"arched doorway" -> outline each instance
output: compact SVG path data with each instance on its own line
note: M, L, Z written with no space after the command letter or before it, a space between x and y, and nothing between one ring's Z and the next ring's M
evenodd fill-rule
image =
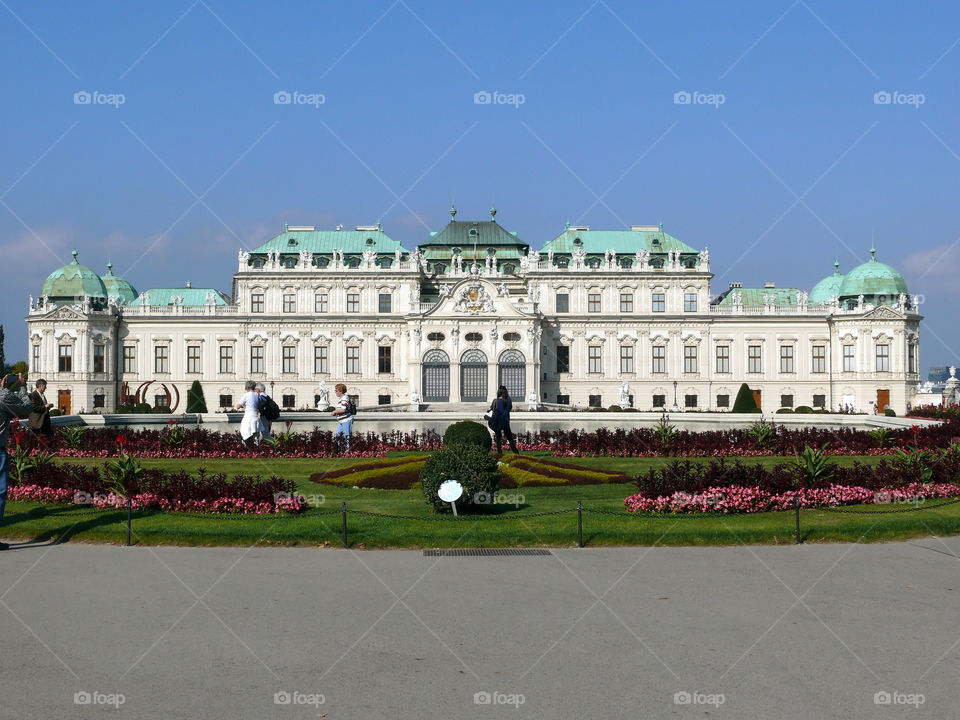
M450 371L449 356L443 351L439 349L431 349L423 355L422 367L423 402L449 402L450 380Z
M506 387L510 397L521 402L525 396L525 387L526 369L525 358L522 352L516 349L508 349L500 354L498 365L498 384Z
M460 364L461 370L461 401L468 402L479 402L487 400L487 381L488 363L486 355L480 349L469 349L462 355Z

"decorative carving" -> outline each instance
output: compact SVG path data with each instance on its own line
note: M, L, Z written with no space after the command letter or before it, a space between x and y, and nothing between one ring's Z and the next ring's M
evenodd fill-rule
M466 286L460 293L454 308L455 312L464 312L471 315L475 315L484 312L494 312L495 308L492 299L489 294L483 286L479 284Z
M623 381L620 388L620 403L621 407L632 407L632 404L630 402L630 386L627 381Z

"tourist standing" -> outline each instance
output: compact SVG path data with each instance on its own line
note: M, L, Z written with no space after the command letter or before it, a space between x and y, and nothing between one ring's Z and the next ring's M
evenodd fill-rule
M7 451L7 447L10 423L13 418L27 418L32 410L32 405L27 394L22 374L5 376L0 381L0 523L2 523L7 495L9 479L9 457ZM0 550L9 549L6 543L0 542ZM19 393L12 392L19 385Z
M502 455L502 435L506 435L511 451L515 454L519 455L514 436L510 427L510 414L512 407L512 401L505 386L501 385L498 389L496 397L491 406L491 418L490 427L494 430L498 456Z
M332 414L337 418L338 426L334 434L334 439L339 436L343 436L345 440L345 451L350 452L350 443L353 423L356 411L356 406L347 394L347 386L342 383L338 383L335 387L335 391L337 398L337 402Z
M48 439L52 436L51 423L49 411L53 407L53 403L48 403L45 396L45 392L47 385L46 380L41 378L36 381L35 390L29 395L32 406L32 411L29 416L28 421L30 429L41 434Z
M245 393L237 407L244 410L244 415L241 421L240 432L244 444L248 446L259 443L260 429L260 417L259 412L260 396L256 389L256 384L252 381L246 381L245 386Z
M270 397L266 393L264 383L257 382L256 385L256 391L260 396L260 403L259 407L261 408L259 422L260 440L267 440L271 437L272 423L272 418L267 417L267 415L263 410L264 406L268 404Z

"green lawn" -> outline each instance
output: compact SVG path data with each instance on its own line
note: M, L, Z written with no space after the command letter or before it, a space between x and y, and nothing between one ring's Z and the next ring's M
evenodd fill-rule
M303 494L320 496L304 516L224 516L192 517L174 514L133 513L134 543L147 544L216 545L341 545L341 502L347 502L348 541L351 547L450 547L575 546L577 542L577 501L583 501L583 541L590 546L661 545L716 545L794 542L794 512L725 516L628 516L623 513L623 499L635 489L632 484L529 488L503 491L524 496L519 507L498 505L495 514L454 518L433 515L418 489L406 491L341 488L309 482L310 474L354 462L338 459L241 460L144 459L143 466L193 471L202 466L210 472L277 474L293 479ZM885 511L877 515L853 515L815 510L801 511L801 530L804 541L880 541L927 535L960 534L960 507L959 503L920 512L898 513L899 506L867 506L863 509ZM8 540L126 542L125 512L93 510L87 507L9 503L1 534ZM650 458L576 458L574 464L637 474L664 461ZM360 512L413 516L414 520L364 516ZM778 463L789 458L747 458L746 462ZM875 462L877 457L840 458L845 463L854 461ZM104 461L75 459L64 461L98 464ZM544 517L537 513L569 511ZM614 512L618 515L602 515L592 511Z

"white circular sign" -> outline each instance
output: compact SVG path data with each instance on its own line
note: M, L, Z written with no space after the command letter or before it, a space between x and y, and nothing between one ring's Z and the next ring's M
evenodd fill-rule
M438 495L443 502L454 502L462 496L463 492L463 488L461 484L455 480L448 480L443 482L438 489Z

